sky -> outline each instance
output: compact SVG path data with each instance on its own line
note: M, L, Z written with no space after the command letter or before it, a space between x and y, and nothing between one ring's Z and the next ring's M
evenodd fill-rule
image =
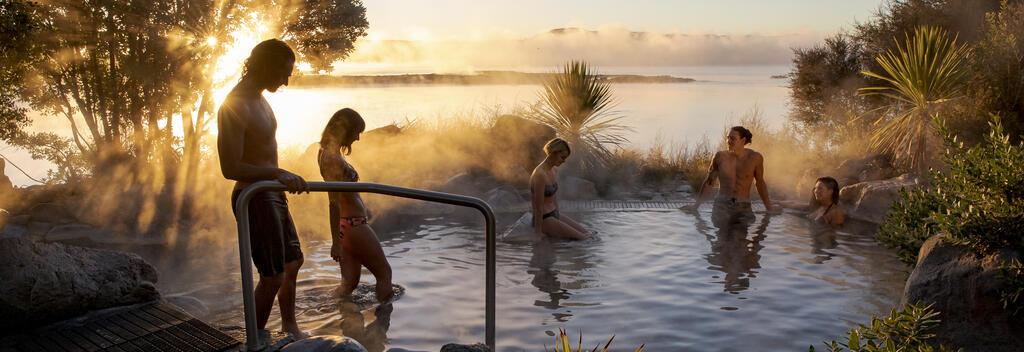
M884 0L669 0L644 1L572 0L550 1L528 0L505 1L453 0L364 0L369 23L368 40L415 40L468 39L501 35L520 37L568 26L591 29L609 25L616 25L635 31L731 34L781 34L799 32L830 34L842 28L849 28L854 21L864 21L870 18Z

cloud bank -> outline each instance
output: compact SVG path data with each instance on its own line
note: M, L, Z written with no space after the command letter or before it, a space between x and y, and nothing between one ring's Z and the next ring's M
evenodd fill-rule
M586 30L574 27L557 29L524 38L499 37L467 40L412 41L404 40L365 40L358 42L354 53L338 66L345 67L400 66L432 68L436 72L464 72L476 69L518 67L549 67L559 65L570 59L582 59L599 66L656 66L789 64L793 47L810 45L822 39L818 33L723 35L700 33L659 33L630 31L621 27L607 26L596 30Z

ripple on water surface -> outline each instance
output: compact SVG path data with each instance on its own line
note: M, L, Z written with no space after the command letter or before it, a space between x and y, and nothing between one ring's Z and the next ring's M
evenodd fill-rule
M599 233L596 238L575 242L547 240L536 243L518 238L498 242L497 340L500 351L537 351L553 343L552 333L565 326L574 338L581 328L586 345L592 346L616 333L614 347L631 350L643 343L652 351L802 350L825 339L836 338L856 322L867 322L871 315L886 312L898 303L907 268L867 235L840 233L812 235L806 221L795 215L758 216L749 226L724 231L711 224L709 212L596 212L568 214ZM435 350L445 343L482 341L484 336L484 237L479 224L465 225L432 218L417 228L379 235L394 270L394 282L407 290L392 306L357 307L323 300L338 300L326 291L341 280L336 264L326 256L330 242L313 241L305 244L308 261L300 278L298 306L301 327L321 333L353 336L372 351L395 347L413 350ZM364 269L363 282L372 282L372 275Z

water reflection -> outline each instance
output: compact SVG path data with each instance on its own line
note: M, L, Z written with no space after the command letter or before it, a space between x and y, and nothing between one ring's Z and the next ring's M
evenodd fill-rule
M365 347L368 352L384 352L387 339L387 332L390 326L391 316L394 306L390 303L380 305L365 311L361 311L359 305L350 301L343 301L340 306L341 319L340 323L342 334L355 340Z
M555 261L554 249L550 240L546 238L537 242L533 245L532 254L527 272L533 276L531 284L542 292L548 294L549 301L537 300L533 303L536 306L554 310L561 308L560 301L570 297L569 292L562 288L562 284L558 279L558 270L553 268ZM564 322L572 315L557 314L555 317L557 321Z
M721 213L719 209L715 209L712 214L713 228L696 210L689 213L694 216L697 229L711 243L711 251L704 256L710 265L709 269L719 271L724 274L721 281L715 282L724 284L724 291L731 293L737 293L746 290L750 287L750 279L756 278L760 258L759 251L765 247L760 242L766 238L765 234L771 218L770 214L763 215L748 240L750 225L756 220L752 213Z

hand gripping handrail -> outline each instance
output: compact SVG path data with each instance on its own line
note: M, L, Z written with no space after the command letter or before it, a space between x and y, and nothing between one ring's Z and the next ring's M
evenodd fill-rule
M484 215L486 223L486 250L485 333L485 341L492 351L495 350L495 291L496 249L495 218L492 210L487 203L477 198L459 195L372 183L344 182L308 182L309 190L313 192L353 192L374 193L394 196L449 204L474 208L478 210ZM239 247L247 346L247 350L258 350L265 347L265 342L261 341L256 330L256 321L252 273L248 203L257 192L278 191L285 191L287 187L276 181L260 181L249 186L241 192L236 204Z

